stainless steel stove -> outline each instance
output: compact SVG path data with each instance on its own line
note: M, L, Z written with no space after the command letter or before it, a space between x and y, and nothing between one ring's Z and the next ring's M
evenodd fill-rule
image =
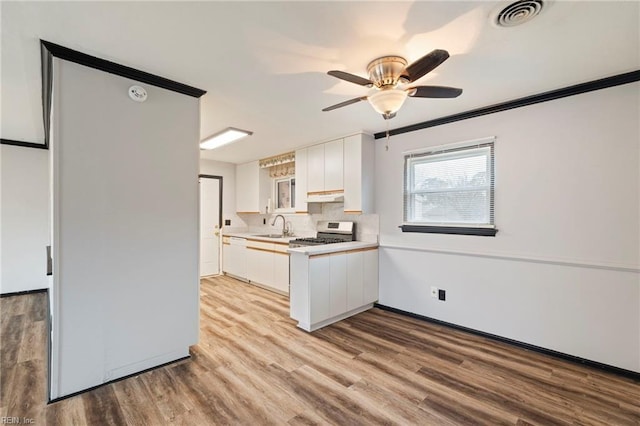
M328 244L346 242L355 240L355 226L354 222L342 221L319 221L317 224L317 236L310 238L300 238L289 241L289 247L295 248L296 247L321 245Z

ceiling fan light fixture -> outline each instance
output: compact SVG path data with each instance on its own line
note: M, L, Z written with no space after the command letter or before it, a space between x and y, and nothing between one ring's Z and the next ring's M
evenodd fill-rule
M374 93L367 98L374 110L387 118L391 118L402 106L406 99L408 94L405 90L391 88L378 91Z
M229 127L210 136L204 140L200 144L200 149L211 150L223 146L236 141L247 136L251 136L253 132L235 128Z

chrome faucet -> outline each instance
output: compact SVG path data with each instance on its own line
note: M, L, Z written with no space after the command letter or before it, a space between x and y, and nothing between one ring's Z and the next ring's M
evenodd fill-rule
M288 232L287 233L286 226L286 221L283 215L276 215L272 222L271 221L271 226L275 226L275 224L278 218L282 218L283 225L282 230L282 236L286 236Z

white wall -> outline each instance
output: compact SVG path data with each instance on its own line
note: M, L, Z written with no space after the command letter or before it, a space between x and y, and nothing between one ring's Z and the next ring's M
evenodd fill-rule
M46 272L46 247L49 243L48 224L49 179L48 168L48 150L6 145L0 145L0 247L0 294L48 288Z
M51 398L57 398L188 355L188 348L198 341L199 297L198 257L199 251L198 207L198 181L199 99L144 84L149 99L143 103L130 101L127 91L134 81L54 58L53 153L53 244L54 270L52 296L53 331L51 373Z
M376 148L376 197L381 229L380 274L380 303L392 307L640 373L640 83L634 83L431 128L392 137L388 153L381 141ZM488 237L402 233L398 228L402 220L403 151L496 135L496 193L495 200L497 237ZM430 298L429 286L447 289L447 300L443 302Z

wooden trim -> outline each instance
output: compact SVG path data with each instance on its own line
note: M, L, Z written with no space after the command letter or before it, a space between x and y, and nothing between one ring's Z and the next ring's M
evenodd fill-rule
M287 245L288 247L288 240L287 242L277 241L268 241L274 239L268 239L266 240L248 237L243 237L248 241L253 241L270 244L274 244Z
M391 307L375 303L374 306L383 310L414 318L421 320L455 329L479 336L498 341L529 350L565 360L578 364L584 365L615 374L636 380L640 380L640 373L609 365L549 349L500 336L469 328L455 324Z
M370 247L360 248L348 250L344 250L327 253L315 254L310 254L309 257L310 258L328 257L329 256L347 254L361 252L374 250L378 250L378 246L374 247Z
M289 256L289 253L275 250L266 249L264 248L247 246L246 248L248 249L265 252L274 254L278 254L285 255Z
M295 211L295 214L308 214L308 211Z
M0 294L0 298L4 298L8 297L19 296L36 293L47 292L48 292L48 288L43 288L45 289L38 289L22 291L5 293Z
M553 100L630 83L640 81L640 70L634 71L571 86L513 100L435 119L422 122L412 125L389 130L388 135L393 136L468 119L491 114ZM385 138L388 132L380 132L373 135L375 139Z
M256 247L247 246L246 248L249 249L253 250L266 252L271 253L276 253L274 252L276 251L267 249Z
M258 214L261 212L257 211L236 211L236 214Z
M344 189L339 189L335 190L331 190L319 191L307 192L307 195L327 195L344 193Z
M286 164L290 163L295 162L295 151L292 151L285 153L268 157L259 160L259 164L260 168L268 168L272 166L264 166L262 165L263 163L268 161L273 160L290 157L291 159L290 161L286 161L279 164Z
M0 139L0 144L5 145L9 145L30 148L43 149L47 150L49 149L46 143L42 144L41 143L27 142L20 141L8 139Z
M230 243L228 242L224 242L224 240L222 244L225 245L230 245Z
M362 210L344 210L344 213L347 214L361 214L363 213Z
M190 96L198 98L206 94L206 91L181 83L136 69L113 62L70 49L66 47L43 40L41 40L41 44L55 57L119 76Z

